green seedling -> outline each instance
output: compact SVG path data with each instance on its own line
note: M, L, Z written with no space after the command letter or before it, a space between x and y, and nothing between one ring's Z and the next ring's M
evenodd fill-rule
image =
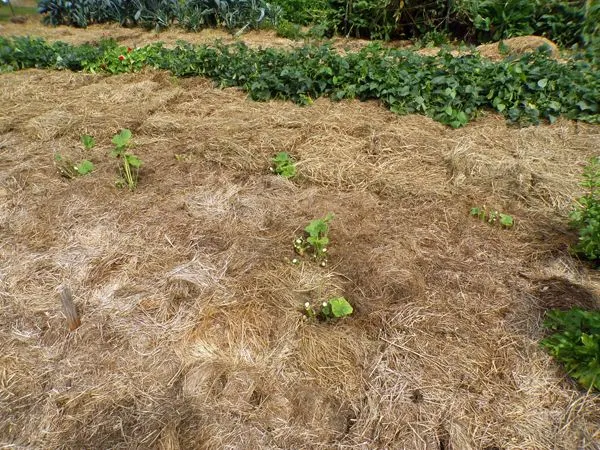
M63 158L60 154L57 153L54 158L56 167L61 175L66 178L71 179L91 173L94 169L94 166L92 162L88 160L83 160L76 164L74 164L71 160Z
M325 302L323 302L318 310L314 309L309 302L306 302L304 306L304 312L308 318L316 318L323 321L327 320L343 318L351 315L354 311L352 305L343 297L334 297Z
M497 211L492 209L488 210L484 207L473 207L470 211L470 215L478 218L481 220L493 225L498 224L504 228L512 228L514 225L514 221L513 217L507 214L501 213Z
M294 161L288 153L284 152L280 152L272 158L272 164L271 171L285 178L293 178L296 174L296 167Z
M143 163L141 159L132 153L127 152L131 145L132 132L127 129L123 129L121 132L113 137L112 142L115 146L111 153L111 156L120 159L121 163L119 169L122 177L117 182L117 186L127 186L130 190L134 190L137 185L139 170Z
M305 228L305 236L296 238L294 242L294 249L300 256L304 256L308 252L312 254L313 258L320 261L322 266L326 265L326 261L327 246L330 241L328 235L330 221L335 217L332 213L328 213L324 218L311 221Z
M91 150L95 145L95 141L93 136L89 135L82 135L81 137L81 141L83 145L86 150Z

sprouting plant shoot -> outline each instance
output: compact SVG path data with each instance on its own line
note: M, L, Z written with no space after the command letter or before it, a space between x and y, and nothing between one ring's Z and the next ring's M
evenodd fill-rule
M315 259L320 261L322 266L326 265L327 259L326 261L327 246L329 243L328 231L329 233L329 223L334 217L333 213L328 213L327 216L321 219L316 219L310 222L304 229L306 236L296 238L294 242L294 249L300 256L304 256L309 251Z
M504 228L512 228L514 225L514 220L512 216L507 214L502 213L492 209L487 209L484 207L473 207L470 211L470 215L478 218L481 220L493 225L494 224L498 224Z
M316 309L307 301L304 306L304 312L308 318L316 318L320 320L324 320L337 319L349 316L353 313L353 308L346 298L342 297L334 297L323 303Z
M275 155L272 159L272 164L271 171L285 178L293 178L296 174L296 168L295 163L291 156L286 152L280 152Z
M85 175L90 173L94 170L94 166L92 162L88 160L83 160L76 164L70 160L62 157L63 156L57 153L54 158L56 167L61 175L66 178L71 179L76 178L74 177Z
M128 149L131 145L132 132L128 129L124 129L112 138L112 142L115 146L111 153L111 156L121 159L120 169L121 175L121 180L119 180L118 185L127 186L130 190L134 190L137 184L139 169L142 165L142 160L132 153L128 152Z
M81 137L81 141L83 145L86 150L91 150L95 145L95 141L93 136L89 135L82 135Z

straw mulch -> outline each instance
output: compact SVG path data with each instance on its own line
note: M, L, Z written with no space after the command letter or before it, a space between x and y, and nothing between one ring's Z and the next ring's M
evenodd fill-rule
M463 129L453 131L423 116L396 116L375 103L319 101L307 108L283 102L254 103L238 90L218 90L202 79L179 80L157 72L112 77L32 70L0 75L0 447L12 448L309 449L558 449L595 448L600 439L600 399L581 391L538 345L544 311L556 307L598 307L600 280L596 273L568 255L568 247L577 237L567 228L569 207L581 191L577 184L584 162L599 150L599 128L567 121L521 129L506 125L503 118L487 114ZM328 267L322 268L307 258L293 266L292 241L309 221L333 211ZM145 161L136 192L116 188L117 162L109 157L111 136L122 128L133 130L136 154ZM306 301L315 303L342 294L356 307L354 316L334 323L306 321L300 309ZM75 161L90 159L97 165L94 173L70 181L60 177L52 161L56 152ZM513 230L502 230L468 216L470 207L484 205L513 215L517 225ZM291 182L269 174L269 158L283 150L297 158L299 177ZM70 286L83 324L70 333L61 309L59 288ZM84 132L94 135L98 146L86 152L78 141Z

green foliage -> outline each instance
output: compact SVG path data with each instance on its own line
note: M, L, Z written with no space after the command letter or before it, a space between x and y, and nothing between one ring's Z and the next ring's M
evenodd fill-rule
M584 1L571 2L564 0L484 0L471 2L468 9L470 14L473 27L478 31L478 41L496 41L510 37L534 34L544 36L561 45L567 46L583 41L583 34L586 8Z
M600 390L600 311L586 311L579 309L572 309L568 311L551 310L547 314L543 325L554 333L542 341L541 345L548 350L557 361L563 364L569 375L579 382L584 388Z
M329 224L334 217L333 213L328 213L327 216L321 219L316 219L310 222L304 229L306 235L302 237L298 238L294 241L294 249L300 256L304 256L305 252L310 252L315 259L321 261L322 266L326 266L326 260L327 246L329 243L328 231L329 233Z
M588 191L584 196L580 197L570 215L571 221L571 225L579 231L579 238L577 244L572 248L573 252L593 261L600 260L600 157L593 157L584 168L582 186Z
M304 36L300 26L294 23L290 22L286 20L280 20L276 28L276 34L281 37L294 40L298 40Z
M308 25L320 23L323 23L331 13L331 8L328 0L272 0L272 3L280 7L282 11L282 18L289 22L301 25Z
M124 129L119 133L112 137L112 142L115 146L110 155L121 160L120 167L121 178L116 184L120 186L127 186L130 190L134 190L136 188L138 179L139 171L143 163L141 159L129 151L128 150L131 145L132 132L128 129Z
M345 297L334 297L321 304L320 308L316 309L308 302L304 304L304 311L307 317L314 318L325 321L325 320L338 319L350 316L354 311L352 306Z
M91 150L95 145L95 141L93 137L94 136L86 135L82 135L81 137L81 141L83 145L86 150Z
M55 165L57 169L62 176L66 178L71 179L91 173L94 169L94 166L92 162L88 160L83 160L78 163L74 163L69 159L64 157L60 154L56 153L54 157Z
M290 155L286 152L280 152L271 160L273 164L271 170L275 173L285 178L293 178L296 174L296 167L294 162Z
M39 0L39 9L45 23L51 25L70 25L84 28L93 23L118 22L123 25L139 25L147 28L162 29L169 27L175 22L186 28L194 31L213 26L224 26L229 29L242 28L257 28L262 22L276 23L280 14L280 8L273 7L264 0L102 0Z
M600 61L590 54L581 53L568 62L558 62L548 57L543 49L535 53L493 62L476 55L454 57L448 53L441 53L437 56L423 56L410 51L384 48L376 44L342 55L329 45L316 46L308 45L290 50L272 49L251 49L243 44L206 46L194 46L182 43L172 49L156 44L134 49L119 46L112 42L102 42L97 46L73 46L62 43L49 44L40 39L0 37L0 71L34 67L85 69L93 72L108 73L136 72L147 66L170 71L175 76L201 76L213 79L219 87L237 86L246 90L253 100L288 99L300 104L309 104L318 97L327 96L334 100L349 99L369 100L376 99L397 114L423 114L452 127L464 127L481 109L492 109L504 115L511 121L524 125L537 124L544 120L553 122L560 116L600 124Z
M470 215L478 218L483 221L493 225L497 224L504 228L512 228L514 225L514 220L512 216L497 211L493 209L487 209L484 207L473 207L470 211Z

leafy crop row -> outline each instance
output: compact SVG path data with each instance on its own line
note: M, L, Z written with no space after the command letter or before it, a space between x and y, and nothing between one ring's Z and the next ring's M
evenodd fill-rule
M309 104L318 97L327 96L335 100L350 99L378 99L397 114L419 113L454 127L463 126L482 109L492 109L505 115L509 120L523 124L536 124L543 120L553 121L559 116L600 124L600 72L597 61L581 58L562 64L550 58L543 51L494 63L477 55L457 57L444 53L436 57L419 55L409 51L382 48L375 43L356 53L341 55L328 45L303 47L289 51L274 49L251 49L243 44L206 46L194 46L184 43L170 50L158 43L134 50L118 46L113 42L102 42L98 45L72 46L61 42L49 43L36 37L0 38L0 70L13 70L33 67L115 73L138 71L145 67L167 70L177 76L201 76L213 79L221 87L236 86L246 89L253 100L288 99L301 104Z
M375 39L425 37L429 35L444 36L480 42L530 34L543 35L563 45L586 43L598 21L597 3L584 0L452 0L323 0L262 0L39 0L39 10L44 16L45 23L53 25L64 24L85 27L92 23L117 22L123 25L139 25L155 28L164 28L176 23L190 30L196 30L211 26L224 26L228 28L255 28L263 24L273 27L281 18L287 23L299 25L315 25L321 30L319 34L329 36L336 32L351 36Z
M93 23L117 22L123 25L141 25L148 28L165 28L176 22L185 28L194 31L211 26L223 26L230 29L241 28L256 28L262 23L275 23L280 14L281 8L272 6L264 0L101 0L39 0L39 11L43 15L45 23L51 25L71 25L84 28Z

